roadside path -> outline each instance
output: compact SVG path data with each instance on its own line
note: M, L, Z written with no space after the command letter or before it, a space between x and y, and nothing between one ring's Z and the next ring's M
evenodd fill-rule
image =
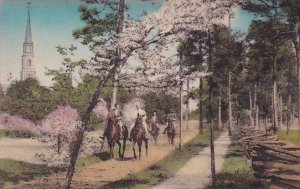
M210 159L210 147L206 147L206 148L194 157L183 167L176 173L174 177L168 179L159 185L152 188L153 189L165 189L169 188L176 189L201 189L208 185L211 181L210 176L211 176ZM227 132L223 132L220 136L215 142L215 152L216 172L220 172L223 164L227 149L231 142Z

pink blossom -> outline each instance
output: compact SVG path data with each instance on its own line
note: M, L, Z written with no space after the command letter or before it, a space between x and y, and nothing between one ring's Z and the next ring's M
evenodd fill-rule
M38 134L40 133L40 127L31 121L23 118L21 116L13 115L1 115L0 118L0 129L9 130L9 131L22 130L28 130Z
M46 116L42 123L42 132L48 135L55 136L53 137L60 135L67 137L73 137L75 133L80 127L81 123L78 111L70 106L69 105L65 106L58 106L56 109Z

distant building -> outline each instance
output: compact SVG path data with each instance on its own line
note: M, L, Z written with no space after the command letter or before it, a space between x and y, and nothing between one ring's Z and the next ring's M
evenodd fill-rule
M25 38L23 45L22 65L21 72L21 80L24 80L28 78L35 78L36 80L36 70L34 60L34 54L32 37L31 28L30 10L29 3L28 6L28 15L26 31Z

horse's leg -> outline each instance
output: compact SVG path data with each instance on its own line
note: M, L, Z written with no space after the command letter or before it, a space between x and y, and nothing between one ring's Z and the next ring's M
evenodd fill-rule
M118 144L119 148L119 158L122 158L121 149L121 143L118 139L116 142Z
M126 139L123 139L123 145L122 158L124 158L125 148L126 150Z
M114 152L115 142L112 146L111 155L112 153L112 158L114 158Z
M110 159L114 158L113 151L113 146L111 145L109 146L110 150Z
M146 154L147 156L148 154L148 140L144 140L145 142Z
M138 142L139 154L139 159L141 159L141 151L142 145L142 141L140 142Z
M135 146L136 142L135 141L132 143L132 147L134 154L134 158L137 159L136 153L135 150Z

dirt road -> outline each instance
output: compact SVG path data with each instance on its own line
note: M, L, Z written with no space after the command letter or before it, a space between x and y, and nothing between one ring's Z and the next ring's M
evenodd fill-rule
M136 160L132 158L133 156L131 148L125 155L126 157L124 160L117 158L113 160L110 160L93 164L84 168L77 170L74 176L73 188L100 188L104 185L110 182L119 180L133 173L141 171L154 164L158 161L162 159L178 146L178 135L175 142L176 142L174 147L168 145L167 138L165 135L160 135L158 142L158 146L154 146L153 142L150 142L149 152L148 156L145 155L145 151L143 147L142 160ZM43 178L27 183L22 183L18 185L12 188L24 189L23 188L29 189L52 188L60 188L63 184L65 174L61 174L53 175L49 177ZM193 138L198 134L198 121L191 121L189 131L183 131L182 138L183 143L187 142Z

